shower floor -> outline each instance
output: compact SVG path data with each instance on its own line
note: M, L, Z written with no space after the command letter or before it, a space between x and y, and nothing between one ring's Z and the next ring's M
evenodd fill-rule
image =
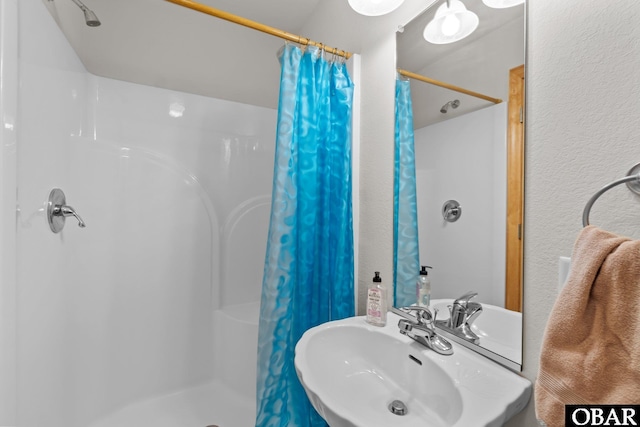
M256 412L254 398L250 399L231 390L221 382L215 381L209 384L134 404L124 408L109 416L91 425L90 427L201 427L215 426L224 427L245 427L254 425Z

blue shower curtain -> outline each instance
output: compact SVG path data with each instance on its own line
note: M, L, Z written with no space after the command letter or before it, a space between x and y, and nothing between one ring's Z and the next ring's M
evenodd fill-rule
M305 330L325 322L354 315L353 240L351 194L351 116L353 87L344 62L328 62L318 48L308 47L304 51L292 44L286 44L280 58L282 67L271 215L262 289L258 350L257 403L256 427L306 427L327 425L312 407L297 377L294 365L294 347Z
M420 269L416 189L414 137L413 117L410 84L408 80L396 79L395 133L394 201L394 306L407 306L416 304L416 282Z

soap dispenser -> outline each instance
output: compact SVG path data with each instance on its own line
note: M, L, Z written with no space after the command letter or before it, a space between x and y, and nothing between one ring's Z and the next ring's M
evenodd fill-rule
M382 285L382 280L379 272L375 272L375 275L367 291L366 317L366 321L370 324L377 326L385 326L387 318L387 297L386 290Z
M416 284L416 289L417 305L423 307L429 307L430 303L431 283L428 277L428 273L427 268L433 268L429 266L422 266Z

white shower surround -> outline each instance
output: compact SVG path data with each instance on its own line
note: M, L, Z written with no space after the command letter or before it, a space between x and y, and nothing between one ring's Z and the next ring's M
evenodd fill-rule
M420 129L415 131L415 148L419 237L421 264L431 266L432 298L454 298L470 291L478 292L477 301L503 307L505 299L506 213L507 172L506 167L507 156L506 151L507 108L505 103L494 105ZM442 214L442 205L452 198L461 204L462 214L458 221L451 223L444 221Z
M40 0L0 0L1 79L3 86L0 107L2 118L2 269L1 388L0 425L66 427L100 426L221 424L229 427L250 425L254 419L257 319L269 214L277 111L102 78L88 74ZM51 188L63 188L68 200L88 225L81 230L71 217L60 235L51 233L42 209ZM19 207L16 222L15 203L16 187ZM157 419L144 418L155 412Z

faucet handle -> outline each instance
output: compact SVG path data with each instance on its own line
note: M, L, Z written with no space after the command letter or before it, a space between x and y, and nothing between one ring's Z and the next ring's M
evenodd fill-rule
M478 295L478 293L474 291L469 291L455 300L453 305L458 304L464 305L466 306L472 298Z
M431 311L428 307L416 306L405 307L406 310L416 313L415 314L419 324L427 325L431 325L434 321L434 317Z

